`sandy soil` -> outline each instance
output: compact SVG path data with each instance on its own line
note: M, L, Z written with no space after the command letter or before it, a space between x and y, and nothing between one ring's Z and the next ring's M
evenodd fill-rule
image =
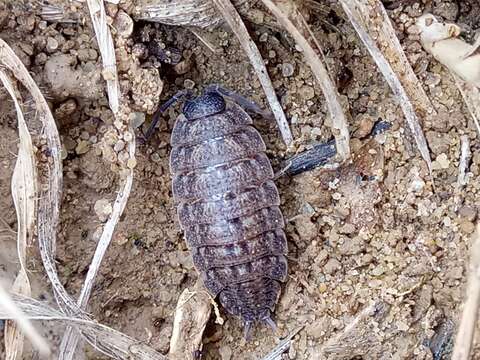
M350 111L349 119L355 163L332 174L321 170L278 179L288 239L290 273L275 314L281 337L303 323L306 327L296 337L285 359L320 359L319 348L324 348L327 359L448 359L464 287L466 259L478 209L480 159L478 135L449 73L421 49L413 24L426 8L421 1L388 1L389 12L408 58L439 113L435 121L422 123L434 161L436 193L395 98L335 2L328 1L318 9L309 9L311 25L325 50L328 66ZM51 103L64 144L64 191L56 261L64 286L77 297L97 243L102 220L93 209L99 200L113 201L119 180L112 163L107 161L100 145L112 120L101 77L99 54L88 16L80 12L78 21L69 23L43 21L38 4L0 4L0 36L14 48ZM133 191L97 279L89 309L97 320L144 341L165 354L168 350L175 306L182 289L194 286L197 276L177 222L171 194L168 161L171 126L180 110L169 109L152 141L138 148ZM262 90L234 35L225 27L201 34L218 49L214 54L187 29L136 21L132 35L118 52L122 90L131 100L137 126L147 125L156 106L184 87L199 89L210 83L220 83L265 105ZM290 120L296 147L286 150L274 123L255 118L255 125L263 135L274 167L294 152L331 138L329 119L321 92L291 39L284 35L261 7L254 7L248 26L265 59L275 87ZM223 326L209 323L204 338L204 359L257 359L269 352L279 340L268 328L255 328L252 343L244 342L240 321L229 317ZM1 226L16 227L9 182L16 154L16 122L13 108L2 93L0 117L0 190ZM480 11L474 0L450 1L429 1L433 13L463 26L469 38L480 25ZM468 185L459 192L456 188L461 135L469 136L473 156L469 168L472 175ZM12 237L1 237L0 276L12 279L16 271L15 244ZM52 299L38 256L32 248L30 268L37 282L35 296ZM366 136L379 118L392 124L392 129L372 139ZM114 19L122 8L128 13L132 7L122 1L119 6L108 5L109 15ZM87 346L79 358L96 359L100 356ZM62 329L51 328L50 340L57 341ZM120 144L115 146L115 157L125 151ZM359 322L352 328L348 327L357 316ZM133 55L135 62L122 61Z

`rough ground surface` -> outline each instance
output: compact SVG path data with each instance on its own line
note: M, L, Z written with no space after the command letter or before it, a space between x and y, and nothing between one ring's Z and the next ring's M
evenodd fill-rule
M349 105L352 148L357 155L355 163L332 174L321 170L278 180L289 243L290 275L275 313L281 337L304 323L285 359L448 359L463 293L469 241L477 217L480 163L478 135L450 75L421 49L413 24L426 8L421 1L386 1L396 31L416 72L438 112L436 119L422 123L434 162L434 177L437 193L433 195L431 179L409 133L401 111L387 85L334 1L310 9L310 22L324 48L330 72L336 78L344 103ZM42 20L39 6L6 3L0 6L0 37L9 43L29 69L52 105L64 144L64 193L57 251L58 268L67 290L78 296L104 220L100 200L113 201L119 178L98 145L112 119L101 78L99 53L87 15L71 11L66 13L77 22L61 23ZM133 191L97 279L89 310L97 320L149 343L161 352L167 353L176 301L184 288L193 286L197 277L176 220L168 168L169 136L178 109L166 113L154 138L138 150ZM264 104L261 88L234 36L224 27L200 35L217 49L215 54L187 29L136 22L132 37L119 52L122 90L132 102L136 124L148 123L158 103L184 87L200 88L205 84L220 83ZM285 37L262 8L254 8L247 24L262 53L275 86L290 120L296 141L293 151L283 147L274 123L256 118L255 123L267 142L268 153L274 165L293 153L331 137L323 96L291 39ZM16 124L13 108L2 93L0 115L0 173L1 243L0 262L0 276L12 279L16 268L13 238L4 236L6 224L16 227L9 182L16 154ZM223 326L209 323L204 338L204 359L256 359L266 354L279 340L266 328L255 328L252 343L243 341L241 323L230 317ZM428 1L430 10L448 20L460 23L471 39L475 30L480 28L477 0L445 1ZM461 137L465 133L470 139L473 156L469 168L472 177L465 189L456 190ZM39 258L33 249L29 268L37 278L35 295L51 298ZM392 129L372 140L365 137L378 118L392 123ZM139 60L135 67L121 61L131 53ZM119 6L108 5L108 14L115 19ZM53 328L50 341L57 341L62 328ZM86 358L98 358L98 354L86 347ZM119 155L123 150L121 143L114 149ZM128 3L119 8L131 11Z

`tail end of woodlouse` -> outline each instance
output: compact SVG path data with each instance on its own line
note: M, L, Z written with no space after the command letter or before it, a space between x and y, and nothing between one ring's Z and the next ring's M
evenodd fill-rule
M254 321L248 320L244 320L244 337L247 342L251 341L252 335L252 331L254 323ZM274 333L276 333L278 328L275 322L270 316L267 316L258 321L263 323L271 328Z

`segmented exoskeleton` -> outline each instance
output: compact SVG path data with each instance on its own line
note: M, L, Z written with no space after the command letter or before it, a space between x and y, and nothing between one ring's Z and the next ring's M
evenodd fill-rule
M273 172L270 162L265 153L265 145L259 133L252 125L252 119L237 103L226 103L224 96L228 96L245 108L258 112L262 112L257 105L242 97L217 86L211 86L202 95L186 101L183 110L183 115L177 119L171 137L170 169L173 176L173 194L177 207L178 217L196 268L201 275L205 285L213 297L218 297L220 302L228 312L243 319L247 338L252 325L256 322L263 322L275 326L271 316L280 294L281 284L287 277L287 241L283 230L284 222L279 206L280 202L278 191L273 181ZM164 106L162 111L187 93L181 92Z

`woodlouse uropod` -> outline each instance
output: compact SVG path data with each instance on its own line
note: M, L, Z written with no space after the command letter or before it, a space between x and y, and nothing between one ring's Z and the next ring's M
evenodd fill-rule
M207 289L214 298L218 296L220 303L229 313L243 318L246 338L255 322L263 322L275 328L271 315L280 295L281 283L287 279L287 241L283 230L284 222L279 206L280 202L278 191L273 181L274 174L270 162L265 153L265 143L253 125L252 119L242 108L262 114L263 112L256 104L237 94L218 86L208 86L200 96L193 98L188 91L181 91L162 106L157 115L183 97L187 97L180 117L176 121L171 136L170 170L173 177L172 188L179 222L184 232L187 244L192 254L194 265L201 276ZM146 136L150 136L159 116L156 116ZM232 99L233 103L225 102L225 97Z

